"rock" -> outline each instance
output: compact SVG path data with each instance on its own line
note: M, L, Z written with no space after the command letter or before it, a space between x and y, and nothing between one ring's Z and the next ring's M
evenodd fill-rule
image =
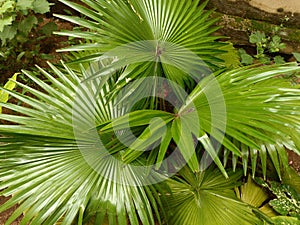
M263 21L267 21L278 25L284 23L285 26L291 27L300 28L300 0L238 0L210 0L208 4L208 8L216 8L218 12L220 12L229 15L233 15L245 18Z
M279 35L287 47L280 52L290 54L293 52L300 52L300 0L279 0L275 1L271 0L210 0L207 8L216 8L216 13L213 14L213 17L221 17L218 25L222 26L218 34L230 37L231 42L237 45L251 45L248 40L251 33L255 31L261 31L265 32L267 36ZM295 5L289 5L293 3Z

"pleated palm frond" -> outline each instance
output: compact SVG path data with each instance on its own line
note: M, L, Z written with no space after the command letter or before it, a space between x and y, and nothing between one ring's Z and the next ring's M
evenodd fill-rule
M199 121L203 134L197 134L197 129L194 133L199 140L206 136L211 136L210 144L203 146L207 149L212 149L214 140L223 144L224 150L224 154L225 166L228 159L231 158L234 168L241 159L244 169L245 175L247 172L247 167L251 161L253 174L254 174L260 161L263 174L266 178L267 158L270 158L280 178L281 171L284 167L282 159L286 158L286 153L285 148L290 149L300 154L299 136L300 128L300 92L299 85L293 85L291 81L283 77L298 73L300 69L298 65L294 64L289 64L285 65L275 65L259 67L244 67L225 72L220 72L215 78L211 76L206 79L202 80L189 96L192 104L188 104L181 109L181 113L189 112L192 106L198 113ZM218 157L211 155L218 161Z
M83 69L80 75L76 74L64 64L64 73L51 65L53 75L39 68L40 72L48 79L47 83L31 72L24 72L26 76L32 80L36 89L21 83L16 83L28 94L21 94L14 91L4 90L23 104L1 103L1 106L14 111L16 115L0 114L1 120L11 121L12 125L0 125L0 163L0 194L7 196L12 195L12 198L0 207L1 212L19 203L19 208L15 211L6 223L8 225L20 215L24 214L21 224L39 225L44 224L54 224L58 221L62 224L71 224L75 220L77 224L84 224L90 220L97 224L107 221L111 224L155 224L154 217L160 222L159 208L160 203L155 186L142 186L143 181L136 176L135 172L125 165L118 164L118 153L125 148L111 136L101 137L103 145L98 146L93 132L89 133L91 129L105 123L126 113L126 108L119 104L116 108L113 100L108 100L107 95L114 86L115 76L102 80L94 80L82 86L82 82L89 74Z
M147 76L163 76L182 85L187 85L192 88L195 81L200 80L203 75L209 74L211 70L217 69L222 61L220 54L227 51L220 48L227 44L214 41L220 38L211 34L219 28L212 25L217 21L208 17L212 11L204 11L207 1L200 4L200 1L186 0L185 1L159 0L149 0L143 1L135 0L125 1L121 0L107 1L101 1L81 0L89 7L82 7L84 6L65 0L60 1L83 14L86 18L81 18L72 16L56 15L58 17L76 24L88 30L86 31L62 31L57 34L84 39L83 44L66 48L60 51L92 51L96 53L82 58L80 62L94 60L106 57L114 57L115 61L109 68L118 69L122 67L127 67L122 77L134 79ZM183 72L179 74L179 69L184 69ZM102 71L94 76L101 76Z
M164 198L163 202L167 212L169 224L176 225L180 225L184 224L195 225L203 224L208 225L217 225L256 224L264 224L253 214L251 206L240 201L235 195L233 188L239 186L239 180L242 176L242 172L230 173L230 179L226 179L217 169L210 168L204 172L193 173L186 167L178 174L180 175L168 181L172 193Z
M221 170L226 177L225 166L230 158L234 169L240 161L243 165L245 175L250 164L254 175L259 164L265 178L267 171L267 160L270 159L280 178L282 169L287 166L285 159L286 155L285 147L299 153L300 111L300 88L281 76L299 73L300 67L295 64L275 65L260 67L245 67L232 70L218 72L203 79L175 112L166 119L161 118L166 124L154 122L148 126L154 130L145 130L144 137L139 140L139 144L144 150L150 147L154 141L161 140L161 147L152 153L147 160L159 162L167 153L167 149L171 150L164 146L170 146L173 139L179 149L181 155L187 162L190 168L195 172L205 170L212 159ZM125 116L114 119L112 123L101 129L108 131L122 129L128 125L128 119L134 122L131 127L137 127L141 125L134 120L138 118L143 121L142 126L148 123L142 118L148 118L149 111L139 111L137 116L137 112L132 112ZM141 151L136 151L132 148L125 151L122 159L132 162L142 155ZM196 155L198 143L206 152L199 163ZM156 134L152 143L146 137L150 137L150 134ZM220 157L221 149L225 156ZM164 132L161 127L165 127ZM224 163L220 162L224 158Z

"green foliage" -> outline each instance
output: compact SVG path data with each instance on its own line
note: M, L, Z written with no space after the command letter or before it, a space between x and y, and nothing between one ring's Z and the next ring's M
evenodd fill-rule
M14 74L11 78L12 79L8 81L4 86L5 89L9 90L13 90L15 88L16 84L17 83L13 82L17 80L17 77L19 73ZM0 90L0 102L2 103L6 103L9 99L9 94L3 90ZM0 115L2 112L2 107L0 107Z
M238 189L236 189L237 195L237 197L241 199L242 201L251 205L258 208L264 205L262 204L269 198L269 194L260 186L256 184L253 180L249 174L248 177L248 178L246 183L240 186L240 190Z
M293 55L296 59L299 63L300 61L300 53L295 53L294 51Z
M255 59L262 64L269 64L273 61L277 64L281 64L285 63L284 58L280 56L275 56L273 59L267 54L272 53L276 53L280 51L282 49L286 48L286 44L282 43L281 39L278 35L274 35L269 37L266 36L264 32L259 31L255 31L257 32L252 33L249 38L249 42L256 45L256 53L254 56L254 58L250 55L243 49L239 49L239 53L241 58L241 63L244 65L250 65L254 63Z
M252 43L257 44L260 48L265 47L266 47L267 40L266 36L264 32L257 31L257 32L252 33L249 38L250 43Z
M222 62L220 66L223 66L225 63L225 67L230 68L235 68L239 67L240 63L239 53L238 53L237 49L235 49L232 43L228 43L228 44L223 46L219 49L227 51L219 56L224 62ZM240 50L242 50L241 48Z
M284 58L281 56L275 56L274 59L274 63L277 64L284 64L285 62Z
M199 7L199 2L190 0L174 2L170 0L166 0L158 4L161 6L154 13L153 8L156 8L158 3L152 0L142 1L138 1L94 2L86 0L81 1L89 6L89 8L66 0L61 1L87 17L81 18L72 16L56 15L57 17L76 24L89 30L84 32L78 31L69 31L56 33L65 36L80 38L84 40L82 44L69 47L60 51L96 51L96 53L82 58L76 62L90 61L99 59L104 54L114 49L114 53L118 57L124 58L124 52L128 54L127 64L131 64L126 69L128 79L135 79L152 75L166 78L177 83L181 86L185 84L191 88L195 85L194 79L199 79L190 71L199 70L198 73L207 74L211 70L217 69L223 61L219 55L228 51L219 49L227 43L215 42L221 37L210 35L219 28L213 25L218 19L211 19L209 16L213 11L203 11L208 1L203 1ZM111 65L111 69L118 69L124 66L121 61ZM185 71L178 74L178 68L182 68L183 65ZM143 61L138 63L131 63L137 59ZM159 60L160 66L156 66L155 60ZM179 8L182 9L181 13L176 12ZM139 72L143 67L144 73ZM101 76L100 72L97 76Z
M52 21L53 22L46 23L43 27L39 29L39 32L47 36L53 35L52 34L53 32L57 30L57 28L58 28L56 23Z
M0 44L1 42L0 51L0 70L2 74L10 73L13 67L17 70L23 68L29 68L35 63L34 59L41 58L40 51L41 51L40 44L43 38L50 34L57 29L51 22L42 26L40 25L43 21L39 14L43 14L50 11L50 3L46 0L9 0L9 1L0 1Z
M20 40L22 37L26 37L26 41L29 33L34 27L38 22L37 17L33 15L33 13L37 14L39 13L43 14L50 11L50 6L47 0L11 0L5 1L0 2L0 36L2 47L6 45L7 41L10 41L15 38ZM7 35L8 32L11 35Z
M282 49L286 48L286 45L285 44L281 42L281 38L277 35L272 36L272 39L270 40L268 48L271 53L279 52Z
M67 72L63 73L57 68L51 65L54 76L39 68L41 73L51 81L51 86L31 73L23 71L25 74L44 90L43 92L33 89L26 85L16 82L21 87L35 96L35 99L13 91L6 90L10 95L27 104L30 108L8 103L0 103L9 109L20 112L25 116L19 116L0 114L1 119L15 121L20 124L14 130L13 125L1 125L0 131L5 133L6 138L1 138L0 153L1 166L0 171L1 176L0 183L1 195L8 195L21 189L20 198L13 198L4 204L0 206L0 211L15 204L20 203L20 207L13 214L5 224L9 224L22 213L27 211L22 220L24 223L39 224L53 224L62 218L62 224L72 224L79 212L84 212L84 222L91 220L100 225L105 218L112 224L126 225L128 219L132 225L138 225L140 220L143 224L154 224L154 214L159 221L160 217L157 209L160 202L155 186L140 186L141 181L135 176L135 172L123 165L114 164L114 157L107 158L107 154L102 155L97 165L102 165L98 174L86 161L74 139L72 120L72 111L71 106L76 96L77 86L86 78L86 71L82 69L80 78L64 64L63 66ZM98 82L90 82L94 95L99 94L104 102L99 102L99 116L96 122L97 125L105 124L108 120L117 115L122 115L122 111L116 113L108 94L115 84L115 78L110 78L106 83L102 84L106 91L98 93L96 89L100 87ZM111 147L124 149L121 145L109 138L104 143ZM7 158L6 148L19 149L10 155L15 155L13 160ZM15 173L9 173L14 165L21 168ZM20 164L17 162L20 154L24 161ZM116 173L116 179L107 179ZM29 152L25 151L34 145L35 147ZM89 117L82 124L89 123ZM113 156L118 157L118 150ZM11 132L16 134L6 136ZM8 187L5 191L2 187ZM99 153L104 151L98 149ZM31 185L26 185L27 181Z
M273 181L267 182L259 178L255 178L255 182L249 175L247 182L240 187L240 189L236 189L237 196L244 202L245 202L257 208L254 211L257 216L264 222L259 224L266 224L279 225L283 224L290 225L300 225L299 214L299 194L292 188L288 185Z
M77 74L64 64L64 69L53 68L53 76L40 68L40 72L52 82L46 83L30 72L24 72L33 81L40 91L23 84L15 82L35 98L7 90L9 94L29 106L19 106L9 103L1 103L7 108L23 114L19 116L1 114L1 119L13 122L20 125L0 125L1 136L0 155L2 164L0 169L2 194L16 196L0 207L1 211L18 203L22 204L9 220L7 225L25 211L23 222L32 221L36 224L52 224L62 218L65 224L71 224L78 214L83 209L85 222L97 217L95 224L102 224L103 219L107 218L111 224L127 224L127 216L132 224L138 224L139 219L145 224L154 224L154 215L160 205L158 196L163 192L155 193L155 185L147 186L135 186L121 185L124 180L131 183L142 182L138 178L136 172L114 163L107 157L109 153L121 163L129 159L132 164L150 162L157 157L153 153L140 155L140 151L133 151L133 146L141 150L156 142L158 136L168 139L160 130L160 121L171 121L178 126L187 123L182 129L172 129L172 135L181 136L182 144L178 144L182 153L186 154L187 148L193 140L188 134L195 120L188 122L189 103L184 105L177 115L158 110L129 112L130 127L139 138L131 146L125 147L109 130L110 121L115 122L115 132L127 137L128 124L121 122L126 113L118 102L116 109L112 103L116 101L108 95L114 89L118 75L101 79L85 82L91 93L82 93L81 105L89 104L90 96L98 95L95 112L97 120L93 126L97 126L108 152L99 149L100 157L90 155L96 164L100 166L100 174L94 171L80 152L74 134L72 105L76 103L75 98L78 85L89 76L84 68ZM248 147L254 159L255 156L251 148L256 149L262 160L268 153L276 166L279 159L275 148L268 144L266 152L262 151L256 143L269 143L273 140L292 143L293 137L288 137L289 127L298 126L299 117L289 113L295 111L296 104L299 100L299 89L291 87L285 90L280 84L283 80L278 80L272 85L266 86L264 80L269 83L276 75L297 70L297 66L289 65L284 67L274 66L259 68L240 68L217 76L225 96L228 114L226 136L222 144L236 155L240 155L240 143ZM195 187L199 187L200 193L195 201L190 186L181 181L169 184L175 196L181 196L182 205L177 205L178 198L168 200L166 204L171 203L169 212L178 212L178 221L188 221L188 214L181 207L189 207L192 202L196 213L205 209L207 212L194 217L196 222L203 219L200 215L219 215L211 220L220 222L219 213L215 213L213 205L203 204L203 208L198 206L197 199L228 208L224 213L224 218L245 219L250 225L253 218L251 210L234 198L232 182L241 175L228 173L230 181L222 177L220 172L194 172L187 168L181 175ZM195 106L202 119L203 128L208 134L212 130L207 120L212 113L202 90L215 91L209 79L204 79L191 94ZM79 127L85 126L90 130L91 126L88 107L83 107L78 112ZM194 135L200 135L199 140L207 151L211 152L212 144L205 144L203 132L192 129ZM84 139L85 144L95 150L94 140ZM116 183L102 176L115 174L118 179ZM270 110L280 103L283 111ZM248 129L242 129L250 117L253 123L247 125ZM278 126L276 125L290 122L289 126ZM22 163L18 162L21 153ZM194 170L193 163L188 164ZM239 142L232 142L232 137ZM169 142L161 141L169 146ZM172 213L171 220L176 217ZM9 168L14 168L13 174ZM97 91L101 87L102 92ZM276 93L277 98L272 97ZM162 147L158 151L164 151Z
M271 200L269 203L275 211L281 215L286 216L290 216L298 218L300 221L300 196L298 192L289 185L279 183L274 181L266 182L261 179L257 179L257 182L262 186L267 188L276 196L275 199Z
M230 179L226 179L218 170L207 169L205 172L193 173L186 168L179 172L179 175L168 181L171 190L171 194L166 196L163 202L167 210L169 224L180 225L184 224L195 225L203 224L208 225L217 225L255 224L259 223L259 220L252 211L251 206L247 205L236 198L233 188L239 185L239 180L243 174L239 172L235 173L230 172L229 175Z
M275 225L300 225L300 220L298 220L298 219L294 217L282 216L275 216L277 217L273 217L272 220L273 221Z
M239 54L241 58L241 63L244 65L249 65L253 64L254 60L254 58L250 55L243 49L239 49Z

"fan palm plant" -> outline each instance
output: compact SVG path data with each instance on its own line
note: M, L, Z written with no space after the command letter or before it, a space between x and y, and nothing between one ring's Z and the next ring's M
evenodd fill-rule
M255 224L263 223L253 212L253 207L236 198L232 189L240 184L241 171L238 167L240 162L246 175L249 164L254 177L259 164L263 176L267 176L268 157L275 167L279 176L285 165L280 158L285 155L285 146L299 153L300 145L298 137L300 130L299 104L300 94L299 87L290 83L284 76L298 73L300 68L295 64L243 67L229 70L223 67L220 57L224 52L224 44L215 41L219 38L211 35L216 29L211 27L216 20L209 19L210 11L204 11L205 5L193 0L179 1L163 0L126 1L122 0L107 1L81 0L87 7L63 0L62 1L88 18L64 16L58 16L88 29L84 32L70 31L59 34L86 39L81 45L68 47L62 51L85 51L69 65L54 66L50 64L51 73L39 68L38 72L47 79L40 79L34 72L23 71L35 84L36 89L16 81L17 85L25 90L25 94L1 88L23 104L1 103L1 106L14 111L14 115L0 114L0 119L12 122L12 125L0 125L1 142L0 149L0 194L13 197L0 207L0 212L18 203L18 208L5 224L9 224L20 215L24 214L21 224L115 224L187 224L191 225L208 224ZM228 170L227 164L232 159L233 172ZM213 161L216 168L210 166Z

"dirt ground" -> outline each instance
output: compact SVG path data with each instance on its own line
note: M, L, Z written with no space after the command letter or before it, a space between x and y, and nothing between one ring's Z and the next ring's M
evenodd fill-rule
M0 225L4 225L5 221L9 220L8 219L12 214L17 207L18 206L15 206L11 208L12 209L7 210L0 214ZM1 198L0 196L0 205L4 204L9 198L6 198L2 196ZM12 223L10 224L13 225L19 225L20 223L20 221L22 217L20 217Z
M297 171L300 176L300 156L295 153L296 152L289 151L288 153L289 159L289 163L293 169L294 168Z

